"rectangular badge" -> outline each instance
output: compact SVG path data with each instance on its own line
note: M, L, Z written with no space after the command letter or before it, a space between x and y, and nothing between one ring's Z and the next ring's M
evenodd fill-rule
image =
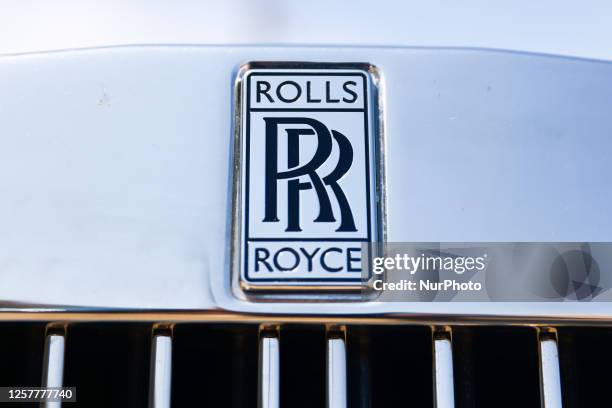
M240 70L236 85L236 121L233 267L241 288L247 291L340 291L361 289L368 279L362 272L362 247L364 243L381 242L383 238L382 151L379 75L370 64L302 63L248 63Z

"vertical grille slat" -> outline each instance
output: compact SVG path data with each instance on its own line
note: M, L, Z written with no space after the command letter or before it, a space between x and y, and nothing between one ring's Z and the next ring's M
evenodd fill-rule
M539 333L540 361L541 390L542 408L562 408L562 403L561 386L559 360L558 346L555 331L544 330Z
M172 337L167 334L155 334L152 341L151 362L151 375L149 395L149 408L170 408L171 388L172 364Z
M328 408L347 408L347 367L346 346L343 333L339 332L337 333L330 333L327 342L327 355L326 359L327 363L327 384L326 399Z
M61 387L63 383L64 355L65 347L65 337L62 335L53 334L46 337L45 354L42 385L49 387Z
M435 332L433 337L434 363L434 385L435 389L434 394L434 406L437 408L454 408L455 404L454 397L453 355L452 350L451 335L447 332Z
M65 338L64 333L50 333L46 336L44 356L42 382L41 386L50 387L59 387L63 386L64 361L65 351ZM43 408L61 408L61 402L47 402L41 405Z
M259 408L279 408L280 404L280 355L278 334L274 331L267 331L262 334L260 341L260 359L259 363L260 367L259 379L260 383L259 394Z

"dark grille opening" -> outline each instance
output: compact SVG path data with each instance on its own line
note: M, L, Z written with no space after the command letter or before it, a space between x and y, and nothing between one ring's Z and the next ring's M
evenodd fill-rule
M73 407L147 407L150 357L151 327L145 324L76 324L69 327L66 339L64 386L77 386L77 402L68 404Z
M606 328L559 328L558 332L559 354L563 403L564 407L597 407L610 406L612 399L612 387L610 387L610 368L612 364L612 329Z
M402 406L433 407L432 351L431 332L428 327L389 326L368 326L354 327L348 326L347 331L347 361L349 393L349 407L370 407L377 408Z
M280 407L305 408L325 407L326 352L326 338L324 326L282 326L280 334Z
M172 407L191 407L199 405L234 408L257 407L258 357L258 327L254 325L198 325L186 324L175 326L173 337Z
M192 407L204 402L215 407L256 408L258 397L259 325L238 323L182 323L164 333L172 336L172 407ZM410 325L350 325L346 326L347 394L349 408L368 408L406 406L433 407L434 401L432 330L428 326ZM148 407L152 333L153 323L111 323L73 323L67 329L64 374L64 386L77 386L77 403L70 406L101 407ZM458 408L500 406L540 407L539 357L537 331L532 327L504 326L452 326L455 403ZM612 328L560 327L558 333L562 396L564 407L607 406L612 399L612 388L607 386L608 368L612 363ZM280 400L283 407L324 407L326 403L326 372L327 336L324 324L282 324L280 328ZM0 352L0 386L40 386L44 364L45 322L1 323ZM39 405L21 403L25 407Z
M347 329L347 369L348 403L349 407L362 408L367 408L371 407L371 341L368 328L364 327L351 327Z
M11 323L0 325L0 386L41 386L45 336L45 323ZM28 407L38 407L36 403L28 404L23 403L21 404L6 404L11 406Z
M459 327L453 329L453 348L456 407L496 407L503 406L540 408L539 373L539 360L536 330L529 328L515 328L479 327L475 328Z

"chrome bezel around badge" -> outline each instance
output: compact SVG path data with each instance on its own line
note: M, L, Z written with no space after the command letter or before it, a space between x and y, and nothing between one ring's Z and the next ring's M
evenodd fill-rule
M372 234L372 242L383 244L386 240L386 223L385 149L384 82L380 71L374 64L347 62L258 61L242 64L236 72L233 93L233 160L231 161L233 168L230 265L231 273L231 289L236 297L251 300L269 300L352 301L369 300L373 293L371 289L373 278L354 285L293 285L289 282L277 283L270 285L260 284L254 285L242 279L241 267L242 215L242 197L243 191L242 174L243 113L246 94L243 89L250 71L255 69L264 70L358 70L369 76L368 102L372 112L369 117L372 121L369 128L374 133L370 139L374 141L370 164L374 169L374 196L371 212L376 218L376 227Z

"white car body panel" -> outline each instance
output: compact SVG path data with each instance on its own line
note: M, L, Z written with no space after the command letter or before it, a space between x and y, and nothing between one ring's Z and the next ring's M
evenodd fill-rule
M612 149L612 63L535 54L468 49L381 47L138 46L101 48L0 57L0 298L6 306L35 306L54 309L81 308L234 310L258 313L287 313L285 303L253 303L233 297L230 289L229 260L231 213L232 94L236 71L243 62L258 60L347 61L375 63L385 80L385 104L388 224L388 241L611 241L612 235L610 156ZM567 316L577 315L612 316L608 303L507 304L431 303L376 304L307 303L291 305L291 313L346 313L483 314Z

